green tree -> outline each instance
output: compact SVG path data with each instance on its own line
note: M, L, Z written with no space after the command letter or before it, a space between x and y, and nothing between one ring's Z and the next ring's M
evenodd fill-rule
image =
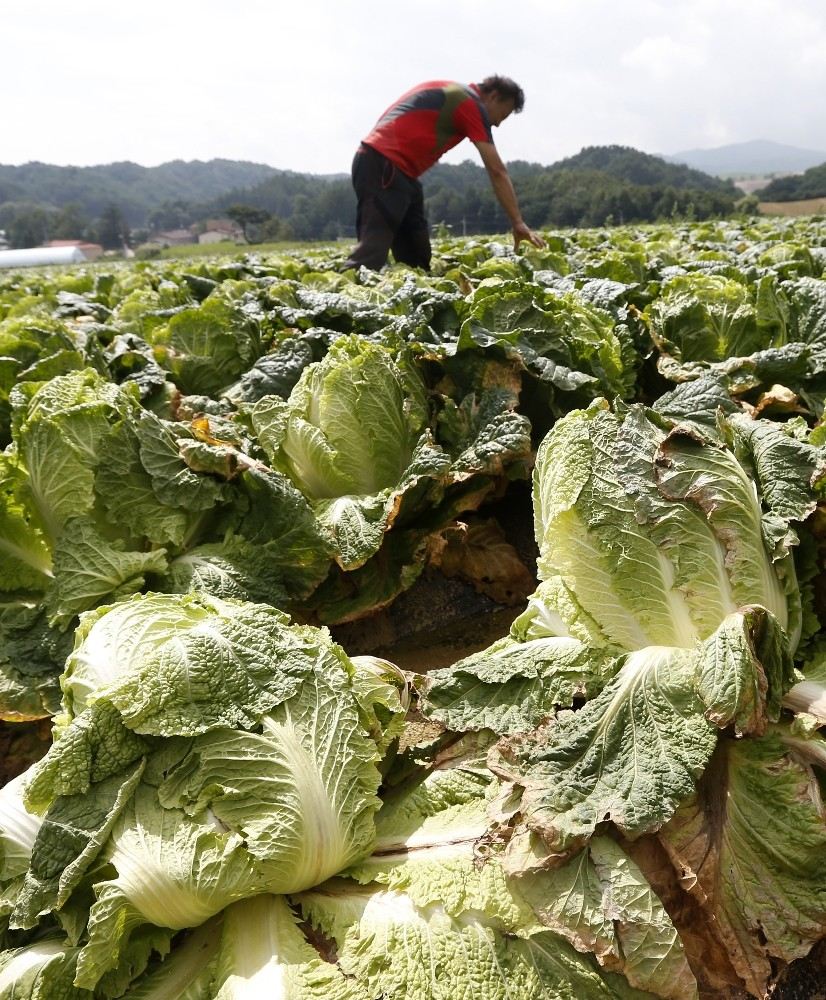
M117 205L110 203L105 208L98 222L97 230L98 242L107 250L119 250L128 242L129 230L120 210Z
M289 240L293 238L292 230L289 224L283 219L277 216L270 216L267 220L260 225L257 230L257 235L262 242L267 241L273 242Z
M257 229L259 227L270 219L270 211L239 203L229 206L226 210L226 215L241 227L245 241L249 243L260 241L260 235Z
M759 198L754 192L739 199L735 204L735 210L740 214L747 216L755 216L760 214L760 202Z
M87 234L90 223L81 205L75 202L65 204L56 217L51 232L51 239L83 239Z
M42 245L49 239L55 215L55 209L30 202L4 204L0 213L0 227L6 230L10 246L14 248L28 248Z
M317 233L313 200L306 194L300 194L295 197L289 219L292 228L296 239L301 240L312 239Z
M192 204L184 200L177 199L163 201L160 206L151 212L148 217L148 225L151 230L170 230L183 228L193 223L194 215Z

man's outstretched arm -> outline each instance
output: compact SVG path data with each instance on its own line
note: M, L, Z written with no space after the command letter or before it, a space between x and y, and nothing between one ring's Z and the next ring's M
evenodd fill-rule
M495 195L510 220L514 239L514 249L517 249L520 242L527 241L540 248L545 246L544 240L536 233L529 228L522 218L515 191L506 167L501 159L495 146L491 143L479 141L475 143L492 185Z

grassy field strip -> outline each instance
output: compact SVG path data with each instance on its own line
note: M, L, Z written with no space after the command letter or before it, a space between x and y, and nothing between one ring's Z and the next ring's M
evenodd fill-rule
M816 198L804 200L787 202L759 202L759 209L763 215L785 216L802 216L826 213L826 198Z

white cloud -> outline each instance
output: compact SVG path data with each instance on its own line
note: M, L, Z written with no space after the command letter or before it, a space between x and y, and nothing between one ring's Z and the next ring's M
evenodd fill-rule
M826 150L822 95L826 77L826 11L821 0L586 0L514 0L504 14L499 0L421 0L409 8L388 7L387 0L304 0L297 4L274 4L266 0L144 0L131 6L104 0L79 0L61 6L48 0L3 5L0 22L3 39L4 115L0 160L10 163L40 160L81 165L123 159L152 164L171 159L223 157L263 161L285 169L347 172L354 147L386 105L415 81L444 76L470 81L495 71L514 76L526 90L526 110L503 125L496 138L505 158L550 162L592 144L621 143L656 153L762 137ZM466 143L451 158L476 157Z
M683 77L685 73L692 73L701 70L706 60L702 51L687 44L679 42L668 36L647 37L631 49L623 53L620 60L622 65L629 69L647 74L655 81L661 83L667 80Z

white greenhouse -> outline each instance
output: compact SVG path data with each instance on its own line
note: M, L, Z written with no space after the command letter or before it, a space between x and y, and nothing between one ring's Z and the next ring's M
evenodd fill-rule
M88 259L81 249L76 246L64 246L60 247L38 247L0 251L0 268L19 267L27 267L47 265L63 265L84 262Z

